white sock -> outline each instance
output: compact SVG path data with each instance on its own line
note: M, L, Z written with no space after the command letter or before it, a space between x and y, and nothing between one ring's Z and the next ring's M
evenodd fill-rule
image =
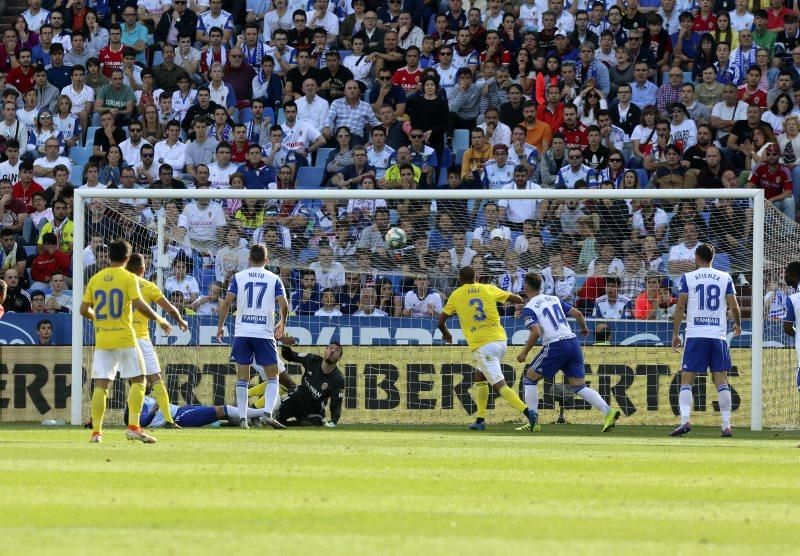
M717 388L723 430L730 427L730 422L732 403L730 388L727 383L718 386Z
M269 378L265 393L265 401L264 412L271 415L277 399L279 393L278 378Z
M529 410L535 413L538 413L538 403L539 399L538 394L538 385L524 378L523 382L524 388L524 400Z
M247 406L248 400L248 391L249 381L243 380L239 380L236 384L236 393L237 407L238 411L237 418L242 415L246 415Z
M234 422L240 420L240 413L237 407L226 405L225 408L228 419ZM246 411L247 418L250 419L257 418L264 414L264 410L261 408L247 408Z
M584 385L573 389L573 391L592 406L602 412L604 416L608 414L611 409L609 405L603 400L599 393L587 386Z
M679 395L679 402L681 425L685 424L690 421L690 414L693 403L692 393L692 389L691 385L681 385Z

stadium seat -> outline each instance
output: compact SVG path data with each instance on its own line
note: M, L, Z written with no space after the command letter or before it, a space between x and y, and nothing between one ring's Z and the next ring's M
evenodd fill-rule
M92 150L90 146L84 147L79 147L77 146L70 149L69 157L73 164L77 166L81 166L87 163L92 154Z
M464 153L468 149L464 148L462 149L458 149L456 152L456 157L454 161L453 159L453 166L461 166L461 165Z
M277 119L276 123L279 125L283 125L286 122L284 110L283 108L280 108L278 112Z
M442 152L440 159L439 163L440 161L439 167L442 169L446 169L450 168L453 164L452 153L449 148L445 147Z
M36 255L37 253L37 249L36 245L27 245L23 247L25 248L26 256Z
M455 129L453 137L453 148L455 151L464 150L469 148L470 140L470 130L464 129ZM460 164L461 159L457 158L457 163Z
M159 50L158 50L154 52L153 61L153 67L154 67L164 62L163 53Z
M333 148L323 147L317 150L315 157L315 161L314 166L319 168L323 168L330 152L334 150Z
M87 130L86 142L84 146L90 148L90 152L94 144L94 137L95 133L101 126L90 126Z
M306 263L314 260L318 255L318 250L313 248L305 248L300 250L299 257L299 261L302 263Z
M718 270L727 272L731 269L731 264L730 255L726 253L716 253L714 257L713 263L712 267Z
M73 164L71 168L71 172L69 180L73 185L83 184L83 177L84 163L80 164Z
M640 188L648 188L649 181L650 179L646 169L641 168L639 169L634 169L638 177Z
M339 50L340 59L343 61L346 57L352 55L352 50Z
M317 189L322 185L322 181L324 177L324 168L314 167L302 167L298 169L296 181L296 187L299 189Z
M448 183L448 173L447 168L443 168L440 172L437 184L440 187L446 187Z
M251 108L247 107L243 109L239 112L240 119L240 123L248 123L253 121L253 113Z

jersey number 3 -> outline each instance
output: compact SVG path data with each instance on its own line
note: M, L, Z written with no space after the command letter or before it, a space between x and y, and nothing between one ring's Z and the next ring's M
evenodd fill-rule
M482 300L478 298L474 298L469 300L469 305L475 309L475 313L473 316L473 320L477 322L484 321L487 317L484 308Z
M97 320L104 320L108 318L118 319L122 316L123 294L121 290L115 288L108 292L101 290L96 291L94 295L95 301L95 313Z

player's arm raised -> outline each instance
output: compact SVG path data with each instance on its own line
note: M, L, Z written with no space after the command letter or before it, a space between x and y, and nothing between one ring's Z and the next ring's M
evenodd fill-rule
M230 291L228 291L225 297L220 302L218 319L217 340L221 345L224 335L224 324L236 295Z
M166 333L170 335L172 328L168 321L157 314L140 296L136 298L132 299L132 307L140 312L149 319L157 322L158 326Z
M688 297L688 293L680 293L676 305L673 318L673 324L672 347L676 352L682 343L679 336L680 327L683 320ZM737 315L738 313L738 303L737 305Z
M175 320L180 330L184 331L188 330L188 324L182 317L182 316L176 307L169 302L165 297L161 297L156 303L169 315Z

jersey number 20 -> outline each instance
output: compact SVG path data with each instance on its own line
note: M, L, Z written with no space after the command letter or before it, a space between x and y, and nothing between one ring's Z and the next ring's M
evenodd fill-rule
M104 320L110 317L115 319L120 318L122 314L123 294L121 290L115 288L110 290L107 294L104 290L97 290L94 295L95 301L95 313L97 320ZM107 308L108 313L105 312Z

